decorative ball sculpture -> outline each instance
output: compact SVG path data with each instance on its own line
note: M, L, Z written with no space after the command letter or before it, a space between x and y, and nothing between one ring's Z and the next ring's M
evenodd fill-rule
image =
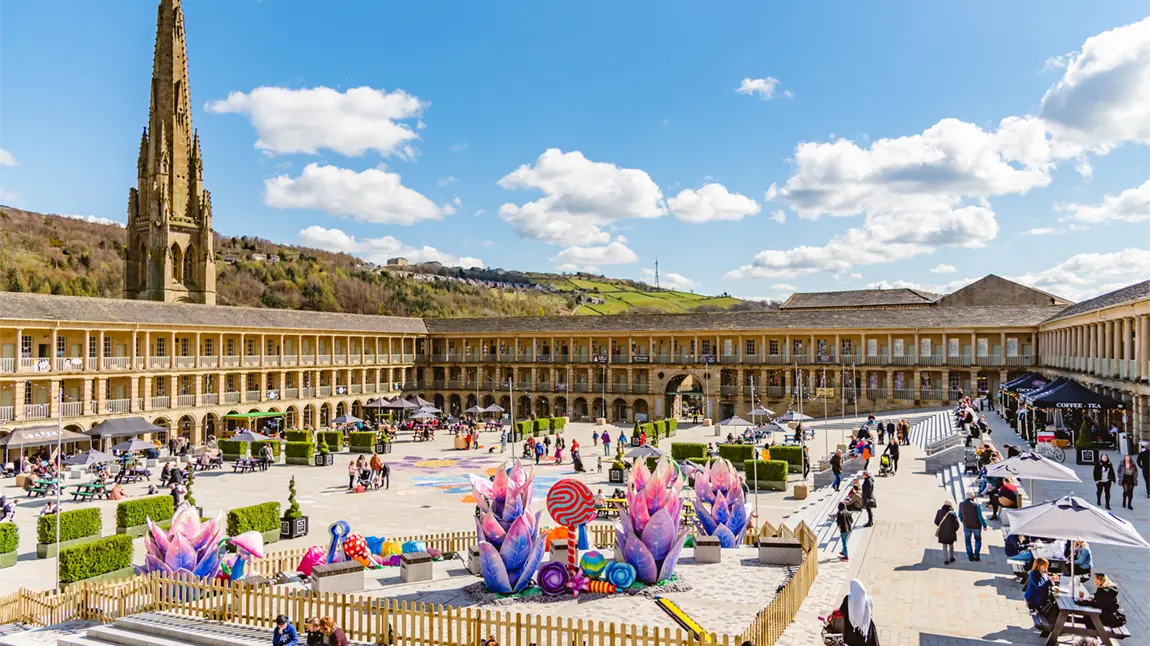
M607 561L605 557L597 551L591 551L586 553L581 557L579 565L584 575L591 579L598 579L603 573L607 565Z
M616 586L605 581L597 580L592 580L587 583L586 591L594 593L608 594L615 593L617 589Z
M344 538L343 550L348 559L359 562L366 567L371 567L371 562L369 559L369 551L366 539L361 534L351 533Z
M427 552L427 547L425 541L408 541L403 543L402 548L402 553Z
M551 595L558 595L566 591L570 578L566 567L564 563L556 561L550 561L540 566L536 576L539 588L546 594Z
M613 585L619 590L625 590L635 583L636 577L636 569L628 563L612 562L608 563L604 572L604 580Z
M380 556L385 557L396 555L400 555L402 552L402 545L396 541L388 540L390 541L384 541L381 545L380 552Z

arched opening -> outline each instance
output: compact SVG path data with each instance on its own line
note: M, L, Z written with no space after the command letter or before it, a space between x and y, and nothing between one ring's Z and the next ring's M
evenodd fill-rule
M173 243L170 250L171 260L171 268L173 281L179 283L183 281L183 255L178 245L178 244Z
M612 414L611 421L628 421L628 406L626 401L621 398L617 398L612 402L611 411Z
M351 415L358 417L363 418L364 409L362 407L360 400L356 400L352 402L351 409Z
M82 425L78 424L69 424L64 426L64 430L79 433L83 433L84 429Z
M155 425L161 427L165 430L156 432L151 439L159 442L162 444L166 444L168 440L171 423L169 419L165 417L158 417L151 422Z
M183 260L182 281L186 286L190 286L194 285L196 281L195 276L195 249L193 245L189 245L183 255Z
M347 414L346 406L344 402L338 402L335 409L336 417L340 417Z
M319 412L319 428L326 428L331 425L332 415L332 408L329 402L321 405Z
M590 415L596 418L607 418L606 403L605 398L598 397L594 399L589 412Z
M557 417L563 417L568 415L567 404L567 399L564 397L556 397L554 401L554 415Z
M442 394L435 394L431 401L434 407L443 410L445 402L445 400Z
M643 399L636 399L633 406L633 414L636 421L642 419L645 421L649 421L649 414L648 403Z
M315 406L312 404L307 404L304 409L303 414L303 427L306 429L314 429L316 425L316 415Z
M575 419L580 420L586 419L588 416L588 405L586 399L582 397L578 397L573 401L572 410Z
M217 415L214 413L208 413L204 419L203 425L205 438L211 436L213 437L218 436L218 429L219 421Z
M506 395L502 395L499 400L499 406L510 414L510 396Z
M239 414L239 410L229 410L224 416L224 421L223 430L226 432L234 432L237 427L237 421L233 419L226 419L230 416L234 415Z
M704 386L701 380L690 374L681 374L669 379L665 391L667 416L676 418L694 415L697 411L702 418L705 414L702 410L704 399Z
M535 413L537 417L550 417L550 404L546 397L539 396L536 400L535 405Z
M531 416L532 412L530 397L523 395L517 399L515 412L517 419L525 419Z
M189 445L196 443L197 438L193 437L196 426L196 419L191 415L184 415L178 420L177 427L177 435L187 440Z
M468 395L465 402L466 404L464 408L469 409L477 406L477 401L475 395Z
M487 408L496 403L495 397L489 394L484 396L482 400L483 402L483 407Z
M458 416L462 413L461 400L459 394L451 394L448 400L448 413L453 416Z
M298 428L299 420L299 411L297 406L289 406L285 412L286 416L285 420L286 428L290 429L294 429Z

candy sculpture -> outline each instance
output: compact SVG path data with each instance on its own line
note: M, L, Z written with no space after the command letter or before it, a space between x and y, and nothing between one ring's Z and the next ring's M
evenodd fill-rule
M630 587L636 581L636 569L628 563L610 562L604 573L604 580L614 586L618 589L623 590Z
M615 585L605 581L595 580L591 580L587 582L586 590L589 592L604 594L610 594L615 593L617 589Z
M527 474L517 459L509 471L504 464L497 469L493 481L471 475L473 494L481 513L476 520L482 575L488 590L502 594L518 593L529 585L543 557L544 540L539 531L539 513L531 514L530 509L533 486L533 474Z
M574 479L564 479L552 486L548 493L546 501L548 511L554 520L568 529L567 553L568 571L574 576L577 570L577 547L572 538L577 528L595 517L593 497L589 488L583 483Z
M231 567L230 577L233 582L244 577L246 563L253 558L263 558L265 554L263 537L261 533L253 530L241 534L229 539L229 543L236 548L236 557L234 563Z
M169 530L165 531L147 519L148 532L144 536L145 564L139 568L142 573L155 572L175 573L211 579L219 573L222 554L221 547L225 524L222 511L214 518L202 523L198 512L185 502L175 513Z
M546 594L551 595L558 595L566 591L569 583L571 579L566 567L563 563L556 561L550 561L539 567L537 576L539 588Z
M705 535L718 537L722 548L735 548L741 544L749 523L749 506L744 496L739 475L729 461L721 458L712 461L696 472L695 479L696 502L695 507L698 527Z
M688 528L681 528L682 502L680 498L683 480L677 476L669 458L662 458L652 474L643 461L638 461L632 470L626 494L627 507L620 507L620 522L616 525L617 545L622 547L624 560L634 568L638 580L649 585L669 578L674 571L679 554L688 536ZM620 588L627 587L612 581ZM607 573L610 581L610 564Z
M584 554L580 559L580 568L584 574L591 579L598 579L603 573L607 565L607 560L602 554L596 551L591 551Z
M366 539L360 535L355 533L351 533L344 539L343 549L345 556L349 559L361 563L366 568L371 568L373 564L370 558L370 553Z

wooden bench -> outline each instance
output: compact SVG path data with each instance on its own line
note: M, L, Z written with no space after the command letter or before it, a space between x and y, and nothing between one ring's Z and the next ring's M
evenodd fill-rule
M1025 588L1029 575L1029 571L1027 568L1025 562L1013 560L1007 560L1010 566L1013 574Z

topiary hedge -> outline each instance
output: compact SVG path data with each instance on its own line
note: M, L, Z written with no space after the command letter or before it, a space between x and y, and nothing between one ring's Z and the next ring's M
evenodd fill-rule
M99 508L83 508L60 513L60 541L63 542L93 536L100 536L102 529L102 520ZM46 514L37 519L37 537L40 544L56 544L56 514Z
M309 465L312 463L316 449L315 445L310 442L289 442L285 446L286 463L291 464L298 464Z
M331 452L338 452L343 444L343 433L338 431L324 431L316 434L319 440L326 442Z
M524 421L516 422L515 427L518 433L522 436L533 435L534 426L532 420L526 420Z
M677 419L673 418L665 419L668 429L668 435L672 437L676 435L677 429Z
M705 466L711 462L712 458L702 457L690 457L685 459L689 462L701 466Z
M755 446L748 444L719 444L717 448L720 456L732 462L738 469L742 465L744 461L755 459Z
M349 446L352 452L363 453L368 453L373 452L377 436L376 432L353 432L349 434Z
M133 547L133 538L123 534L103 538L81 545L60 550L59 557L60 578L62 583L71 583L128 568L132 565Z
M273 458L279 459L281 452L281 442L278 440L262 440L251 443L252 456L256 456L260 455L264 446L270 446L272 451Z
M266 532L280 529L280 502L268 502L257 505L233 509L227 515L227 532L229 536L235 536L248 531Z
M241 457L249 454L248 447L249 443L245 441L233 440L222 440L218 442L218 446L225 457Z
M798 446L776 445L770 449L772 460L783 460L793 467L797 466L801 468L802 462L802 448Z
M8 554L17 551L19 540L19 531L17 525L13 522L4 522L0 524L0 554Z
M755 488L757 483L758 488L763 488L779 490L785 490L788 471L788 463L782 460L771 460L767 461L757 460L747 460L743 463L744 479L750 488Z
M551 420L551 430L558 432L562 432L565 426L565 421L563 417L552 417Z
M551 429L551 422L550 418L541 418L534 420L533 429L536 434L550 433Z
M706 456L706 444L702 443L671 443L671 456L674 460L679 461L691 458L702 458Z
M289 442L304 442L313 443L314 441L313 433L310 431L286 431L286 440Z
M146 519L150 518L154 522L166 521L172 518L174 514L174 501L172 497L167 495L160 495L119 502L116 512L117 528L130 528L146 524Z

